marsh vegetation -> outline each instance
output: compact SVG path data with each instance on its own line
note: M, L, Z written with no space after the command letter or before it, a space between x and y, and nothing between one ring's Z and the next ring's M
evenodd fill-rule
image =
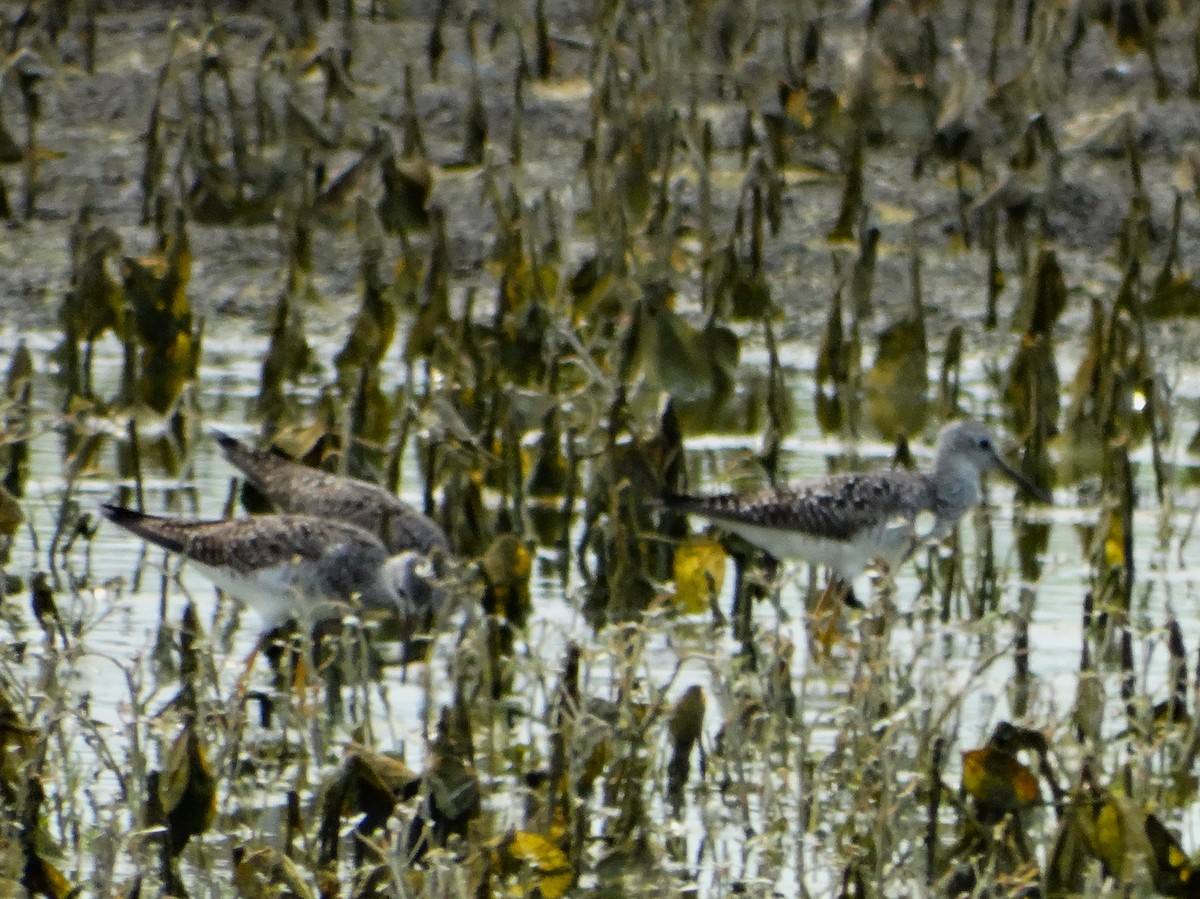
M1196 761L1200 748L1200 569L1197 565L1200 291L1190 268L1200 249L1200 8L1190 0L827 2L820 0L466 4L454 0L197 4L32 0L0 6L0 356L0 895L473 896L477 895L1200 896ZM101 501L177 516L264 514L270 504L218 457L212 427L319 468L386 486L438 521L454 553L442 576L450 603L417 640L374 617L349 613L336 629L283 635L242 692L236 680L258 624L188 567L99 520ZM987 420L1053 505L1027 502L1000 483L946 542L923 547L898 573L859 581L864 605L818 633L810 614L825 581L653 505L668 492L773 486L827 473L922 462L940 425L959 416Z

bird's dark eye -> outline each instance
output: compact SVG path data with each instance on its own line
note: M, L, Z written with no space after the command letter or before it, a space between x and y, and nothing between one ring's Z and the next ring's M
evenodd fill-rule
M977 443L978 447L982 450L990 450L992 446L990 439L986 437L980 437Z

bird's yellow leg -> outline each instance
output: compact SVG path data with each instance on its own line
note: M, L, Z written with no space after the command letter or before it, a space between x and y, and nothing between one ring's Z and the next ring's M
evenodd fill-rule
M834 646L839 640L838 626L840 622L842 601L850 594L851 585L837 577L831 577L827 586L809 612L810 636L817 654L821 656L828 656Z
M249 678L255 662L266 646L279 635L276 631L260 634L253 647L244 660L242 670L235 685L231 700L234 707L240 707L245 700L248 688ZM313 679L310 665L306 660L312 646L303 646L299 652L292 652L290 648L286 650L291 656L291 674L289 686L293 692L303 692Z
M309 661L312 653L317 650L306 640L301 652L293 655L290 687L294 696L299 696L300 702L300 713L305 718L310 717L313 711L313 707L309 700L309 687L320 680L315 675L314 666Z
M235 685L231 700L232 708L240 708L245 699L248 686L249 677L253 667L254 663L266 644L267 640L271 638L270 633L262 633L257 638L250 652L244 660L242 671Z

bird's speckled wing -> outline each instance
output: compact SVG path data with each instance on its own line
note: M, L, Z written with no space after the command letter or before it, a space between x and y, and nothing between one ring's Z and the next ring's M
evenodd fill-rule
M910 520L922 511L933 509L933 489L928 477L922 474L902 471L835 476L790 489L767 491L749 495L727 494L707 496L699 495L678 495L667 498L664 503L667 508L707 518L719 524L723 521L799 532L810 536L836 540L850 540L854 535L900 517Z
M362 481L330 474L253 447L219 432L213 432L214 436L227 460L236 467L282 512L335 519L357 525L380 537L393 554L411 550L427 553L436 548L449 551L449 543L443 530L431 519L379 486Z
M245 574L303 561L332 567L352 560L359 570L378 570L387 557L386 549L375 536L352 524L310 516L272 515L223 520L178 519L148 515L118 506L106 504L101 507L105 517L150 542L210 567Z

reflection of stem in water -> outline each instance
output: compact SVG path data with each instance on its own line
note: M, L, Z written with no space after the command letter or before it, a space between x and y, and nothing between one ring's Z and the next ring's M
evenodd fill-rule
M38 83L41 79L40 73L32 70L18 72L18 82L23 102L26 122L26 138L24 176L25 174L23 213L24 220L30 220L34 214L37 188L39 152L37 146L37 126L40 119L40 102L37 92Z
M1036 591L1026 586L1022 586L1019 595L1019 610L1014 625L1015 632L1014 636L1013 653L1014 674L1012 690L1012 715L1019 720L1027 714L1030 695L1030 687L1031 673L1029 663L1029 629L1033 616L1036 597Z
M61 544L69 526L78 514L78 505L74 500L74 494L77 482L83 470L92 458L96 447L103 438L102 434L94 433L87 436L76 451L67 468L63 493L57 511L54 529L47 553L47 560L53 583L57 585L59 581L58 570L56 561Z
M566 483L563 497L562 530L558 544L558 548L564 560L569 559L570 553L570 537L572 524L575 519L574 510L579 479L579 471L580 459L577 446L578 432L575 425L570 425L566 432ZM569 571L569 565L562 568L564 583Z

